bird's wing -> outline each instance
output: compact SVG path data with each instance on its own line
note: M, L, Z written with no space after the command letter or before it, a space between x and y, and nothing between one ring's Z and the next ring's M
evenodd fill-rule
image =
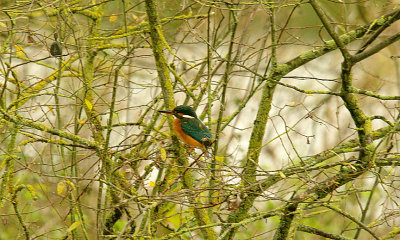
M211 144L212 135L211 134L206 126L199 120L195 118L184 118L182 119L181 120L181 126L184 133L190 136L196 140L197 141L205 145L207 145Z

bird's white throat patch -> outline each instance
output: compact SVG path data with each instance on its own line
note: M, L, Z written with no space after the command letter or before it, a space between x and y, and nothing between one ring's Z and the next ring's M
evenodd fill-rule
M195 118L193 116L187 115L185 114L181 116L184 118Z

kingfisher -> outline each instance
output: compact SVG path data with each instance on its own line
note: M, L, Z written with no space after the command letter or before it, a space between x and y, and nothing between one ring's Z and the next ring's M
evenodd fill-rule
M176 107L171 111L167 110L160 110L159 112L173 115L176 117L173 122L173 129L176 136L182 141L187 144L191 146L205 149L212 144L212 136L210 132L203 122L198 118L196 113L192 107L185 105L181 105Z

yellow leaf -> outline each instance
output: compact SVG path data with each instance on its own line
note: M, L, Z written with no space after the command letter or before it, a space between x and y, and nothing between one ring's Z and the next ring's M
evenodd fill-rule
M166 160L167 156L167 154L165 148L161 148L160 151L161 158L164 162Z
M65 181L66 185L67 184L74 189L75 189L75 187L74 183L70 182L72 181L66 180Z
M283 172L279 171L279 176L280 174L281 178L286 178L285 174Z
M155 187L157 185L152 181L150 181L149 184L150 187Z
M67 186L65 182L63 181L62 181L58 183L57 186L57 194L61 196L65 196L66 192L66 188Z
M16 49L16 53L18 57L24 58L25 57L25 53L22 51L25 50L21 47L17 45L14 45Z
M7 28L7 25L5 23L1 22L0 21L0 26L6 28Z
M54 115L55 115L55 114L51 106L47 106L50 112Z
M85 122L86 121L84 121L80 119L79 118L78 123L83 125Z
M224 156L215 156L215 160L218 162L223 162L224 160Z
M76 229L76 228L82 224L82 221L76 221L78 222L73 222L75 223L71 224L67 231L70 232L71 232Z
M111 23L115 22L118 18L117 16L113 14L113 16L112 14L109 18L109 22Z
M296 105L296 103L294 102L292 102L288 105L292 107Z
M27 184L26 187L30 193L32 197L33 200L37 200L38 198L35 190L33 186L29 184Z
M87 99L85 99L85 103L88 109L91 110L93 109L93 106L91 102Z

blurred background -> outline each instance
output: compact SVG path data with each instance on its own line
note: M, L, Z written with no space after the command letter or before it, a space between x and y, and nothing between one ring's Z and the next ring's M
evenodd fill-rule
M154 59L145 2L135 1L4 1L0 2L0 77L2 118L0 153L0 239L24 239L29 232L30 239L104 239L109 211L116 206L123 206L124 210L111 228L115 232L106 238L158 239L169 233L193 226L193 215L188 195L205 196L210 192L218 193L215 198L218 205L209 208L215 221L222 223L246 194L244 186L240 184L256 115L259 109L262 91L272 67L271 51L276 48L276 62L279 67L300 56L304 58L323 47L331 39L308 1L156 1L158 15L167 46L163 51L167 59L176 105L191 105L217 139L209 159L198 149L187 154L194 179L194 188L185 190L177 180L165 191L154 190L165 183L165 169L176 167L172 159L170 131L165 117L158 113L165 105ZM305 191L340 171L344 163L359 155L357 149L348 149L303 172L285 175L283 170L357 138L357 129L340 96L342 54L336 49L303 64L284 76L275 88L257 169L257 179L263 181L273 174L281 173L282 181L267 188L255 201L249 213L253 216L278 209L296 193ZM383 236L399 226L399 171L396 165L374 166L358 178L338 188L323 201L304 209L297 219L299 223L350 238L373 239L371 235L348 217L322 205L331 204L362 222L378 236ZM372 124L372 129L377 130L397 123L400 84L398 43L396 42L355 65L352 75L354 87L373 93L357 95L360 107L367 116L380 116ZM397 10L399 1L326 1L319 2L336 34L341 35L378 21L383 16ZM252 221L242 227L233 239L271 239L280 220L277 215L265 220ZM398 152L398 135L393 131L374 142L378 152L396 157ZM210 172L195 161L209 164L212 158L217 162L218 183L206 189ZM381 42L399 32L399 23L393 22L371 45ZM148 212L160 201L167 206L163 218L152 218ZM51 56L50 49L55 40L55 32L62 47L62 57ZM345 46L353 55L368 39L363 37ZM292 239L325 239L302 231L294 231ZM203 239L198 230L180 235L179 239ZM17 124L6 116L18 116L28 121ZM271 15L274 19L275 43L271 41ZM105 160L95 145L105 143ZM393 101L370 96L374 94L392 97ZM162 226L149 230L160 222Z

